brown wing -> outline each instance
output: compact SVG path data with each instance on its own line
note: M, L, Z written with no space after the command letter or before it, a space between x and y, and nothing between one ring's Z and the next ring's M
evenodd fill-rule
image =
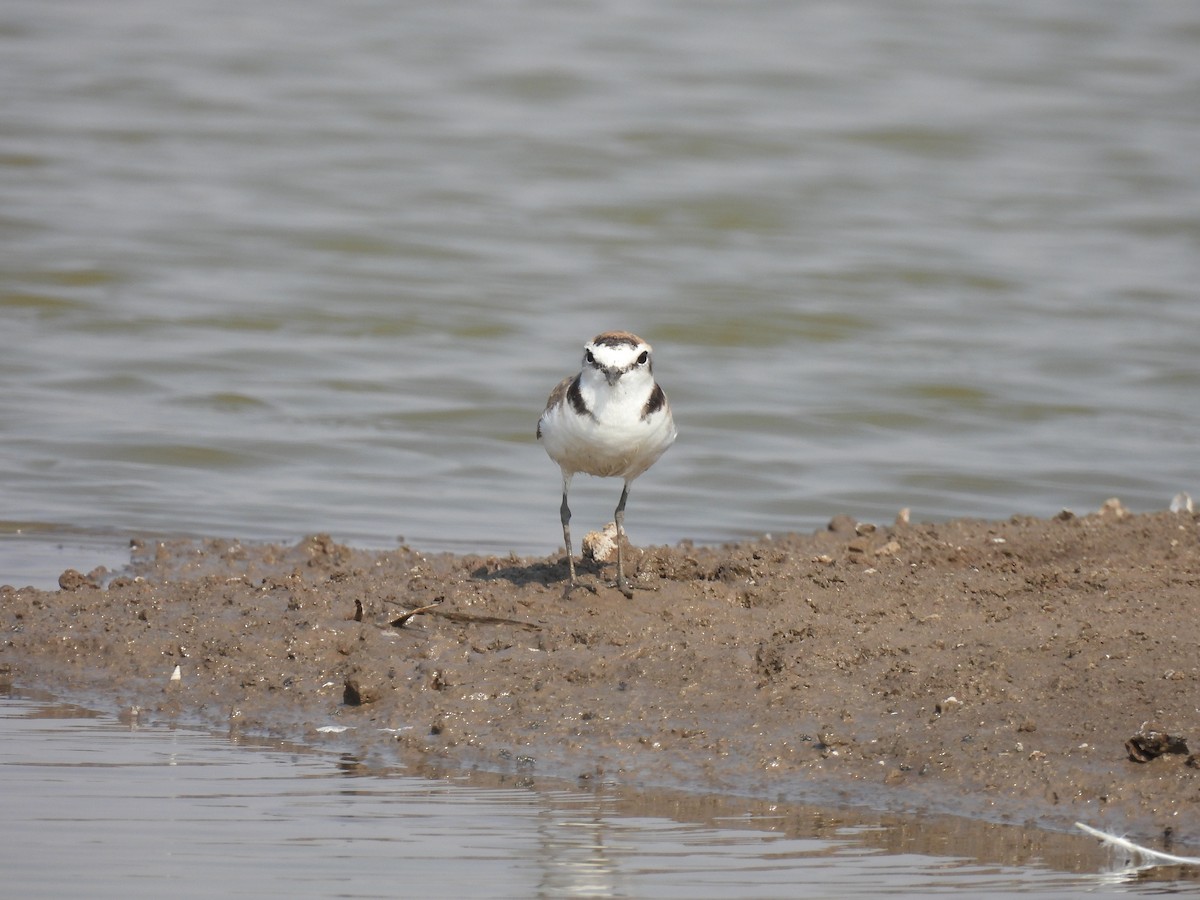
M579 376L577 375L571 375L564 378L553 390L549 396L543 415L553 407L561 403L565 398L573 383ZM537 438L540 439L542 435L541 426L542 418L539 417L536 434Z

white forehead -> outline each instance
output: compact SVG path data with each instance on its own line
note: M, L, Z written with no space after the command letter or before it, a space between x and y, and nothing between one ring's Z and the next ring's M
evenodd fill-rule
M585 351L590 351L598 362L604 366L625 366L634 361L642 353L651 351L651 346L642 340L631 337L629 339L609 340L602 339L590 341L585 345Z

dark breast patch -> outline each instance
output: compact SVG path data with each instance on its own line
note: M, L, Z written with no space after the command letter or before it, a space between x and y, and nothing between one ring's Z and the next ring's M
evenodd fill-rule
M665 394L661 387L656 383L652 392L642 410L641 417L644 420L660 410L665 406L666 402Z
M582 416L593 416L592 412L587 406L580 389L580 384L581 376L577 376L571 383L567 393L567 398L575 412Z

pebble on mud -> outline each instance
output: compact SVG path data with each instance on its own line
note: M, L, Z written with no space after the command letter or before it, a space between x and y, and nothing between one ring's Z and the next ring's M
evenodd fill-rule
M365 685L358 678L347 678L344 684L343 703L348 706L361 706L376 701L380 695L379 688Z
M600 530L587 533L583 539L581 548L583 557L602 563L615 560L617 545L617 530L615 522L610 522Z
M962 702L952 694L939 703L935 704L935 715L940 716L958 709L962 706Z
M1098 510L1097 515L1102 518L1110 518L1120 521L1130 517L1131 513L1124 505L1119 498L1113 497L1105 501Z
M1169 734L1158 725L1147 721L1125 744L1129 758L1135 762L1144 763L1164 754L1189 754L1186 740L1182 737Z
M61 589L65 591L72 592L85 588L97 589L101 587L97 570L87 575L73 569L67 569L60 576L58 582Z

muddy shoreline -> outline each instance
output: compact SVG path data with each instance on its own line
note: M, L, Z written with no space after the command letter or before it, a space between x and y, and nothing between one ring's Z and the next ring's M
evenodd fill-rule
M1175 849L1200 848L1200 521L1190 513L1131 514L1113 502L1091 516L870 526L839 517L825 530L714 547L652 547L631 551L639 588L631 601L606 584L611 565L585 561L580 570L585 586L564 597L563 557L523 558L355 550L318 535L288 547L224 541L138 541L127 572L63 572L60 592L0 586L0 679L25 688L92 697L149 721L180 721L325 745L334 738L354 754L382 765L469 768L788 802L960 816L1067 831L1076 820ZM1152 730L1183 740L1138 763L1126 745L1149 722Z

